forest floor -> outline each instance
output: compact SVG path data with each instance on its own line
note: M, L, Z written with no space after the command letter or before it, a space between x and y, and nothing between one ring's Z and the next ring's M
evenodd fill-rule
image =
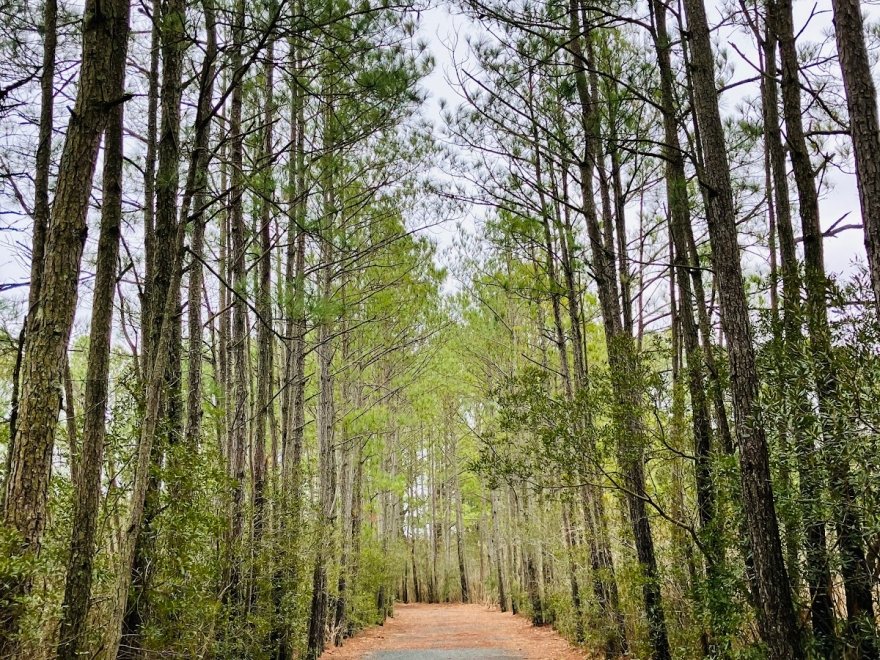
M328 650L322 657L337 660L365 659L374 660L471 660L512 659L582 660L588 656L574 648L550 627L534 627L527 619L481 605L445 604L397 604L393 618L388 619L384 625L367 629L346 642L343 647Z

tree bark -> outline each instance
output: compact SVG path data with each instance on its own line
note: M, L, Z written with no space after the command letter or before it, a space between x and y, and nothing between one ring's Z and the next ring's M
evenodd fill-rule
M848 617L853 646L863 645L864 653L876 655L876 641L871 640L870 628L876 628L871 589L871 578L865 560L863 526L845 453L845 431L839 411L838 379L834 364L826 298L828 288L825 268L817 189L803 126L798 62L791 0L777 0L773 5L773 28L778 39L782 69L782 94L787 140L799 201L799 209L804 246L806 302L806 318L814 364L814 374L826 463L829 468L829 484L834 502ZM864 636L859 629L868 626L869 635Z
M89 606L101 485L101 475L106 427L105 420L109 390L109 376L113 310L122 215L123 135L123 105L113 108L104 139L103 192L101 221L91 318L88 364L86 377L82 447L77 469L78 477L75 491L73 519L57 656L59 660L74 660L78 655ZM114 94L121 97L124 89L124 70L118 71ZM122 41L113 57L125 58L126 43Z
M306 321L305 314L305 229L307 192L305 184L305 128L303 94L298 77L301 69L299 42L292 36L289 41L290 137L290 150L288 170L287 227L288 243L285 268L286 290L286 342L281 414L282 418L281 503L279 530L284 542L278 558L273 583L273 595L275 614L271 636L273 660L288 660L292 652L291 626L283 603L296 591L298 568L298 549L301 513L301 462L304 432L305 352Z
M253 545L256 552L260 550L267 525L266 483L268 466L266 450L267 440L267 430L273 407L272 387L274 370L271 266L272 248L271 226L275 187L272 174L273 152L273 126L275 109L274 92L274 36L268 43L264 68L263 121L263 143L261 147L262 185L259 191L260 207L259 226L260 254L258 262L257 317L258 370L253 459ZM251 593L256 593L254 584Z
M811 402L796 384L796 374L784 374L781 386L789 402L792 415L791 422L798 462L800 491L805 529L804 541L806 561L806 576L810 593L810 610L814 636L822 654L830 654L835 634L831 575L828 554L825 525L820 508L824 480L810 428L814 418ZM790 206L786 161L779 116L776 72L776 32L773 27L778 11L776 3L771 0L768 4L768 26L764 41L765 66L766 70L762 85L766 139L772 175L772 189L781 260L783 327L782 345L783 353L782 366L799 361L803 352L801 285Z
M869 271L875 295L875 303L880 313L880 120L878 116L876 89L872 75L871 63L865 39L860 0L832 0L832 6L837 48L847 103L857 182Z
M147 493L151 477L153 457L153 446L157 437L161 411L162 392L166 383L167 365L170 355L170 345L174 334L172 325L175 321L174 306L175 300L173 296L166 296L165 310L162 314L163 323L155 349L155 358L146 378L147 387L144 405L144 414L135 459L135 473L130 504L130 511L120 545L118 577L116 587L117 603L112 620L108 627L111 636L105 647L104 659L111 660L119 657L126 600L130 590L136 556L138 536L142 529ZM179 288L182 276L182 265L185 239L185 225L180 223L173 243L169 246L172 257L172 279L168 287L172 290Z
M35 156L34 197L30 285L28 299L28 307L20 333L12 378L9 425L9 440L15 439L19 404L20 373L28 322L40 296L44 263L46 234L50 217L49 187L51 163L52 137L54 125L54 85L56 62L58 9L56 0L45 0L43 11L43 52L40 82L40 114L37 150ZM4 476L8 476L13 452L10 445L7 455ZM0 497L5 495L5 489Z
M658 570L651 528L645 503L644 446L645 439L641 419L641 397L638 359L632 337L624 331L616 288L613 255L601 233L592 189L593 175L597 153L595 104L590 95L586 74L587 64L581 45L584 33L581 24L579 0L571 0L569 8L571 46L577 90L581 108L581 119L586 145L585 153L579 165L583 205L603 320L615 401L613 414L617 435L618 457L624 477L627 504L639 563L643 572L643 595L653 653L656 660L668 660L671 655L661 597Z
M117 58L128 38L128 3L118 0L87 0L83 20L82 65L76 103L72 111L58 174L54 202L46 233L44 263L39 295L30 320L21 366L21 385L16 434L12 442L2 521L16 536L9 550L12 556L26 557L39 554L45 523L52 454L60 403L61 366L64 362L76 306L78 275L87 231L86 216L101 135L115 106L125 102L125 96L118 96L116 81L121 77L125 58ZM0 657L17 654L17 639L25 598L31 592L32 578L24 572L3 579L0 601Z
M159 104L161 111L157 149L158 164L155 180L155 227L149 238L147 277L144 290L147 294L143 313L145 319L143 355L147 365L155 362L155 355L163 325L167 297L171 297L171 308L175 317L168 343L169 356L166 362L166 386L162 394L162 415L168 421L163 429L168 435L168 442L153 444L154 471L162 461L166 446L176 443L181 411L180 390L180 324L177 316L181 291L171 288L173 260L168 258L167 247L173 245L179 224L177 218L180 162L180 118L181 112L183 57L187 43L184 30L184 4L182 0L169 0L161 4L160 15L154 18L160 21L159 38L161 46L162 80ZM155 537L153 526L159 507L159 478L155 475L148 482L143 528L136 536L131 588L123 624L123 639L119 654L124 658L140 657L143 646L143 632L150 605L150 583L155 564L153 560Z
M330 558L330 537L328 533L332 525L336 472L334 448L334 436L333 347L333 319L323 318L319 321L317 355L318 387L317 422L319 490L319 524L321 533L316 554L313 576L313 588L308 636L308 659L317 658L323 652L325 645L325 629L329 596L327 565ZM321 234L319 289L321 298L327 303L333 298L334 232L336 225L337 204L333 166L330 162L324 162L321 175L324 188L323 223ZM334 146L335 132L331 122L335 121L332 100L328 98L324 102L324 150L330 155Z
M209 149L211 133L213 95L217 53L216 17L212 0L203 0L202 5L205 17L206 41L205 53L200 75L200 88L196 124L195 156L187 184L187 189L192 190L193 228L190 250L192 257L189 268L188 291L188 343L187 358L188 368L187 415L184 433L184 445L190 452L199 446L201 440L202 404L202 337L201 298L204 278L202 263L208 199L208 167L211 156ZM184 198L180 222L184 222L189 205Z
M726 598L722 566L724 559L723 531L716 522L716 508L715 481L712 466L713 438L708 398L705 387L703 350L700 344L698 326L694 314L694 304L703 305L704 301L694 299L691 272L694 268L689 256L687 236L692 230L684 156L680 145L673 84L674 77L669 54L670 42L666 24L666 6L660 0L653 0L651 6L655 30L655 46L660 74L661 99L664 129L663 152L666 170L666 190L672 245L674 277L679 293L678 311L680 316L682 341L687 361L687 386L691 401L691 417L694 442L695 470L698 515L706 554L706 569L710 592L706 600L713 615L710 620L710 634L706 644L710 649L714 641L729 645L725 623L729 616L730 601Z
M688 23L694 102L704 161L699 176L707 197L712 260L719 289L722 325L728 342L733 398L741 465L740 470L744 510L756 574L762 631L771 659L802 658L802 646L784 562L773 496L767 443L759 412L757 371L737 240L736 221L724 133L719 110L714 75L714 58L703 0L684 0Z
M237 621L243 596L241 545L244 529L244 505L247 440L248 394L247 308L244 298L247 289L246 276L246 243L244 217L244 139L242 127L243 83L236 81L231 96L230 125L230 156L231 178L229 213L231 234L230 275L232 307L231 355L232 416L230 422L228 444L228 467L233 486L229 507L229 526L227 543L228 599L232 606L232 620ZM232 67L237 70L242 66L245 12L244 0L237 0L234 11Z
M470 602L470 592L469 588L465 555L465 535L461 486L461 481L458 468L458 447L454 446L450 448L453 456L454 485L456 496L455 504L456 510L456 544L461 595L461 602L466 603Z

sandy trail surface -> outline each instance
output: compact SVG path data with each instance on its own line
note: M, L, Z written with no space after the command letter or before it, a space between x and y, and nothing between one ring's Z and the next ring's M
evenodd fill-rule
M549 627L534 627L528 620L481 605L444 604L440 605L413 604L395 606L395 615L382 626L373 627L346 641L343 647L329 649L322 657L331 659L406 660L464 660L517 659L582 660L588 656L573 647Z

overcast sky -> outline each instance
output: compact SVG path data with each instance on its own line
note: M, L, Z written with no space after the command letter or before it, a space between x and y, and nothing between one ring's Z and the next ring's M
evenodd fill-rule
M461 61L467 57L466 35L478 34L479 27L448 4L443 3L422 14L420 36L429 42L436 64L435 70L424 83L431 96L424 112L439 125L441 121L439 106L441 99L453 106L458 102L458 94L449 81L455 78L452 71L453 59L450 50L455 48L455 59ZM854 176L835 169L829 171L821 201L821 215L824 230L846 214L845 224L858 224L860 220L859 204ZM834 49L830 0L794 0L795 24L799 48L821 44L825 50L830 52ZM856 228L827 239L825 243L826 265L829 271L837 273L851 272L856 261L864 262L865 255L862 232ZM755 77L755 71L744 58L755 58L755 46L752 36L739 29L728 27L717 32L718 43L726 49L729 63L733 70L732 81ZM748 98L757 98L759 91L756 83L737 87L721 96L723 112L732 113ZM455 224L445 224L430 231L441 246L449 245L452 235L456 230ZM720 24L722 3L710 3L710 22ZM483 209L472 210L472 216L482 217ZM465 226L474 226L472 218L464 221Z
M423 82L430 95L423 113L441 127L440 101L444 100L453 106L458 102L457 92L449 81L455 78L452 71L453 61L451 49L455 48L455 59L461 61L467 57L466 35L478 33L479 27L444 3L422 13L419 36L427 41L436 63L435 71ZM823 227L827 227L848 213L846 224L859 223L859 208L854 176L833 170L829 180L830 186L823 191L821 206ZM833 49L830 14L830 0L795 0L796 30L803 30L799 38L799 46L823 43L827 51ZM826 240L826 260L828 269L837 273L850 272L856 260L865 261L861 230L850 230ZM28 266L22 245L29 245L29 238L22 233L3 232L0 238L0 283L27 280ZM749 65L737 52L737 48L746 57L754 57L754 46L751 36L732 28L726 28L718 33L720 43L727 49L734 80L754 77L754 72ZM744 99L757 96L757 85L744 85L722 95L722 109L728 113L735 112ZM441 249L448 247L457 228L454 221L425 230L438 242ZM484 209L473 209L461 222L466 227L473 228L475 219L484 213ZM26 299L26 289L17 289L3 295L9 300L21 301ZM719 5L713 8L710 19L717 23L720 17ZM811 10L814 15L807 25ZM81 305L87 298L87 294L81 300Z

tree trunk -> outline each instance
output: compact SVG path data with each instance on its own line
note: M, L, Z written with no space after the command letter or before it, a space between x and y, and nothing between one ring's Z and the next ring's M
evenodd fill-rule
M123 134L124 107L120 104L113 108L105 134L101 223L92 307L88 363L86 378L82 448L78 462L72 528L57 656L59 660L73 660L77 658L85 626L91 592L92 574L101 489L101 474L105 440L113 309L122 216ZM121 97L124 89L124 70L118 72L113 96ZM114 56L124 58L127 44L123 40Z
M52 139L54 124L54 85L56 62L58 9L56 0L45 0L43 10L43 53L40 80L40 113L38 139L34 168L34 198L30 279L27 313L20 332L12 379L9 424L9 437L11 441L15 439L19 404L20 372L28 321L40 297L46 236L50 215L49 186L51 163ZM3 475L8 477L12 452L11 444L6 454L6 463ZM4 487L0 499L6 494Z
M490 499L492 526L492 532L496 577L498 588L499 609L503 612L508 612L508 607L505 586L505 580L502 555L503 551L503 543L500 534L496 498L494 490L490 492Z
M662 602L653 539L645 502L644 447L645 440L640 415L642 410L638 360L631 336L623 330L619 301L616 292L613 253L609 251L600 229L593 194L592 185L597 149L595 145L597 125L594 102L588 89L586 67L581 45L583 34L580 21L579 0L570 0L571 50L574 56L575 80L581 108L582 125L585 135L586 151L580 165L580 173L583 204L606 337L615 403L614 422L616 428L619 460L623 474L630 519L638 558L643 574L643 595L653 652L656 660L667 660L671 657Z
M294 595L297 588L299 535L301 525L302 475L301 464L304 431L305 375L305 256L306 240L305 221L307 194L305 183L305 129L303 97L298 78L301 65L298 41L292 37L289 41L289 86L291 98L290 121L290 151L287 182L288 192L287 205L288 243L285 268L286 290L286 343L282 400L282 449L280 514L279 531L281 538L273 583L273 596L275 615L270 636L274 660L288 660L293 652L292 628L284 602Z
M211 131L213 95L217 53L216 17L212 0L203 0L202 5L205 16L205 27L207 36L205 53L200 76L200 89L196 123L195 158L188 177L187 190L191 190L193 213L193 233L190 249L192 253L188 284L188 371L187 416L184 437L184 446L193 451L201 441L202 401L202 336L201 299L203 284L203 272L202 263L208 199L208 166L211 156L209 149ZM189 205L185 198L181 205L181 222L185 222Z
M860 0L832 0L832 6L837 48L846 97L855 164L868 265L875 296L875 303L880 313L880 120L878 116L876 89L872 75L871 63L865 39ZM867 604L858 596L853 604L857 609Z
M313 589L308 637L308 655L310 659L317 658L323 652L325 644L325 631L329 597L327 565L331 555L330 549L336 474L334 442L333 341L333 319L323 318L319 321L317 355L318 387L317 422L319 490L319 527L320 531L313 575ZM333 296L334 236L337 202L334 188L335 179L331 163L324 163L322 175L324 187L323 224L321 231L321 243L319 292L323 300L329 303ZM330 124L333 120L333 103L327 99L324 117L324 148L332 154L334 131Z
M259 224L260 255L258 260L257 315L258 369L253 459L253 551L260 553L267 524L266 484L268 465L266 449L268 436L267 432L273 406L272 388L274 371L271 267L272 247L271 229L275 187L272 173L273 155L273 124L276 111L274 97L274 37L270 37L267 47L264 75L263 142L261 147L262 185L258 191L260 211ZM256 594L257 584L252 584L251 593Z
M463 506L461 490L461 481L458 468L458 447L453 445L450 449L453 457L453 465L454 485L456 496L455 505L456 509L455 513L456 517L456 543L460 585L461 593L461 602L466 603L470 602L470 593L469 589L464 547L465 543L465 533L463 513Z
M60 403L61 372L76 307L78 275L87 230L86 216L101 135L115 106L127 100L116 93L126 58L119 56L128 40L128 4L119 0L87 0L83 17L82 65L76 103L72 111L60 164L51 216L47 226L41 284L28 329L20 372L21 384L16 434L12 442L3 511L3 523L17 535L8 551L11 556L25 557L39 554L45 522L52 454ZM25 599L31 591L32 577L23 571L3 578L0 600L0 656L13 656L17 651L17 638Z
M350 525L351 529L351 559L348 588L351 594L356 594L360 568L361 534L363 500L362 496L363 480L363 468L364 462L362 441L357 441L357 449L354 454L354 482L352 488L352 501ZM354 621L350 620L346 611L343 619L344 637L350 637L355 633ZM349 609L353 609L353 605L349 605Z
M674 76L670 61L668 32L666 26L666 7L661 1L653 0L651 6L656 34L655 46L660 76L664 137L663 151L666 167L666 192L670 218L670 230L673 246L674 277L679 293L678 311L680 316L682 340L687 360L687 386L691 401L691 416L694 441L695 473L698 512L702 537L707 551L706 565L710 594L707 599L709 607L713 609L711 637L727 636L725 622L729 619L731 603L726 596L721 565L724 561L723 532L716 524L716 502L714 477L712 469L712 432L709 405L704 383L704 363L697 324L694 314L694 304L703 305L703 301L694 298L690 273L692 266L689 256L687 237L692 230L684 157L680 146L673 84ZM710 648L714 639L709 639L707 644Z
M605 645L606 653L613 654L626 651L628 645L622 612L620 608L613 559L606 525L604 504L600 488L586 484L581 490L581 497L593 571L593 592L608 620L609 632ZM564 274L566 295L568 299L569 320L574 368L574 379L573 388L580 392L588 390L588 371L579 302L580 294L576 286L574 266L572 262L571 247L576 244L570 210L572 204L569 198L568 169L564 167L562 173L562 198L565 202L562 215L557 224L561 265ZM576 477L591 482L596 470L589 464L590 458L576 473ZM592 447L589 452L596 457L596 448ZM592 420L587 419L582 422L588 427Z
M340 426L341 436L338 451L339 468L338 509L337 518L339 522L340 540L339 570L333 616L333 643L338 646L343 642L349 595L348 579L351 559L351 516L355 504L353 493L354 472L352 460L352 441L347 420L343 414ZM352 383L350 375L345 374L340 385L341 404L342 410L349 411L353 408ZM342 336L341 359L342 364L351 365L351 337L350 330L343 319L340 332ZM346 306L347 281L342 287L342 308Z
M837 374L832 359L832 347L826 299L827 289L817 189L803 126L799 72L791 0L777 0L773 5L773 28L778 39L782 69L782 95L787 139L798 196L805 260L806 318L814 362L814 373L826 462L830 473L829 484L836 509L836 519L850 630L855 648L862 644L868 655L877 653L870 633L862 639L860 628L867 625L869 630L875 627L870 575L865 560L862 525L845 455L845 431L839 411Z
M562 501L563 534L565 539L568 567L570 592L575 619L575 641L578 645L585 641L585 634L583 618L583 608L581 599L579 582L577 576L577 565L575 555L577 547L577 538L572 523L571 502Z
M153 444L154 471L162 461L165 449L178 440L181 407L180 394L180 325L177 314L180 291L169 286L174 275L171 271L173 260L168 258L167 247L173 245L178 226L177 201L179 186L180 152L181 79L186 41L184 35L184 6L182 0L172 0L161 5L159 34L162 58L161 114L157 152L158 160L155 182L155 224L147 257L152 260L148 266L145 287L148 305L142 312L146 319L143 353L147 366L155 362L155 353L163 325L167 299L174 316L167 348L171 352L166 363L166 386L162 394L162 415L168 420L163 429L167 434L167 442ZM123 640L119 655L124 658L140 657L143 646L143 631L149 609L150 583L155 564L153 560L155 537L153 525L159 509L159 478L155 476L148 481L143 529L136 536L131 587L132 591L123 623Z
M734 407L741 460L741 477L746 525L748 529L757 581L762 633L772 659L802 657L802 647L783 557L773 496L767 444L762 424L758 414L758 378L737 240L736 221L724 133L719 111L715 85L713 52L703 0L685 0L692 59L693 93L705 163L699 174L709 202L709 224L712 258L719 289L722 325L728 342Z
M230 124L230 149L231 182L229 206L231 236L230 273L232 318L231 339L232 363L231 367L232 409L228 440L229 452L228 459L229 475L233 484L229 513L229 534L227 542L228 600L232 604L231 613L233 622L240 616L243 596L241 545L244 529L244 501L247 441L247 421L249 416L248 395L247 307L244 298L247 288L246 254L247 250L243 209L244 181L243 161L244 141L242 126L243 83L239 81L234 86L231 97ZM245 15L244 0L237 0L234 11L232 67L237 70L242 65Z
M810 428L815 420L811 403L797 383L797 374L783 374L781 386L792 412L791 422L799 470L800 500L804 509L806 573L810 594L810 608L813 631L820 653L830 654L835 634L831 576L825 526L821 510L821 499L824 479ZM762 83L764 103L765 137L769 151L773 185L775 215L780 247L782 287L783 328L782 347L784 352L782 366L800 361L803 350L801 285L791 213L786 162L779 117L776 73L776 33L772 25L778 10L772 0L768 4L768 27L764 44L766 74Z

